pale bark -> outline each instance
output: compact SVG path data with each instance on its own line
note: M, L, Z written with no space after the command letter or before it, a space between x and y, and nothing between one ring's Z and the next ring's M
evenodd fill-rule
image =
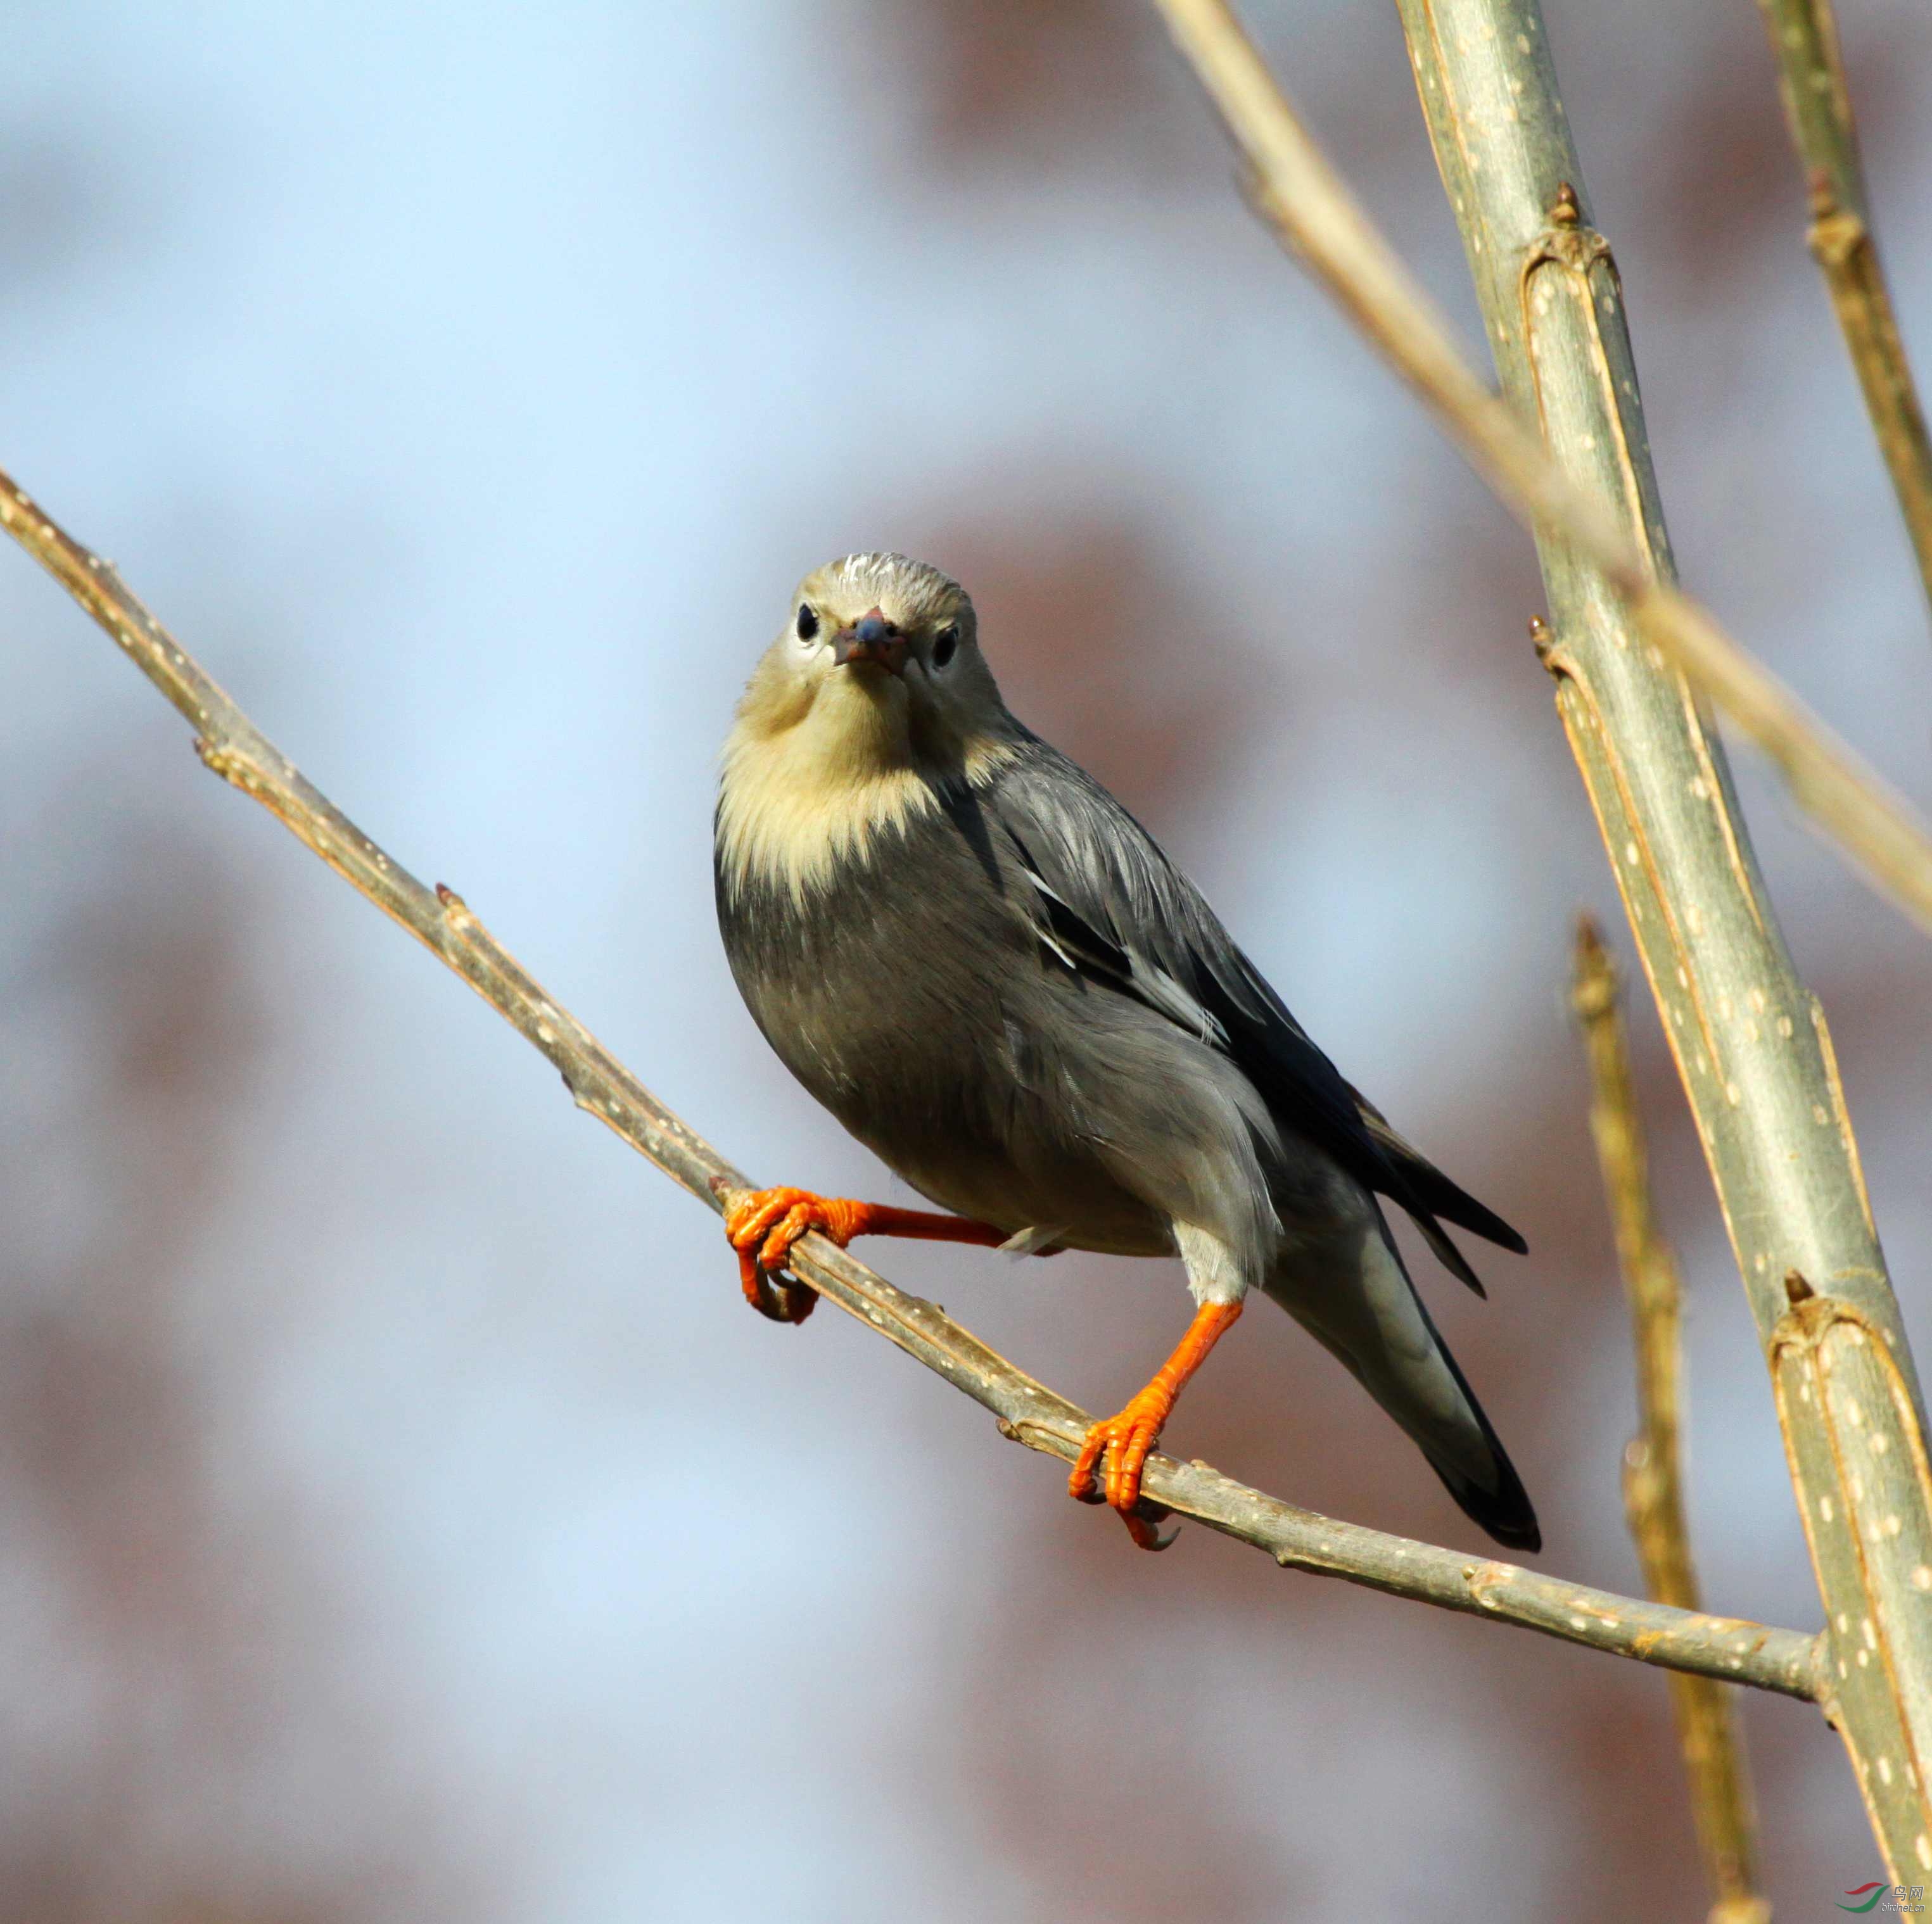
M4 474L0 474L0 524L58 579L191 725L204 763L272 811L323 860L465 979L556 1066L577 1102L688 1191L722 1212L750 1182L650 1092L522 969L452 890L423 885L313 787L120 581L113 568L67 535ZM1144 1487L1154 1503L1268 1552L1277 1563L1544 1634L1614 1655L1816 1701L1822 1687L1822 1640L1797 1632L1664 1606L1325 1518L1241 1486L1203 1463L1150 1457ZM932 1304L902 1291L837 1246L814 1234L799 1243L792 1265L805 1282L995 1414L1002 1434L1070 1463L1077 1455L1092 1419L1000 1357ZM717 1287L736 1290L735 1266L721 1237Z
M1512 512L1590 563L1605 598L1625 598L1632 613L1619 626L1672 655L1780 767L1797 802L1884 893L1932 929L1932 830L1700 606L1654 569L1652 547L1662 550L1660 520L1634 517L1615 448L1597 445L1592 471L1574 472L1551 456L1526 416L1500 401L1463 355L1436 307L1366 217L1281 94L1222 0L1154 0L1243 148L1258 209L1320 277L1369 340L1412 386ZM1564 203L1553 180L1535 223L1556 259L1594 247L1608 262L1601 237L1580 229L1574 200ZM1522 322L1500 310L1490 316L1491 340L1507 344ZM1515 110L1507 91L1487 110L1501 118Z
M1834 1695L1826 1708L1844 1738L1894 1881L1932 1869L1932 1503L1911 1359L1873 1221L1822 1011L1795 975L1736 809L1723 750L1664 643L1734 715L1796 715L1796 704L1675 587L1614 264L1593 228L1534 0L1400 0L1405 30L1444 184L1461 228L1507 402L1491 395L1386 241L1359 210L1288 104L1223 0L1156 0L1256 171L1258 201L1374 343L1421 392L1504 499L1536 529L1555 636L1544 653L1698 1127L1776 1386L1791 1469L1828 1620ZM1887 818L1912 846L1904 882L1922 914L1929 902L1924 834L1838 760L1836 798L1870 828Z

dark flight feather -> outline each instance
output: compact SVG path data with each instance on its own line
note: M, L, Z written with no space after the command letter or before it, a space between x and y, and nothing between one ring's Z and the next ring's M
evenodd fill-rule
M1406 1210L1445 1268L1480 1296L1482 1283L1437 1221L1438 1217L1518 1253L1527 1252L1522 1237L1421 1155L1340 1074L1228 934L1205 901L1130 813L1080 768L1046 742L1029 736L1016 759L1000 769L981 794L985 817L1006 836L1034 892L1034 914L1042 946L1077 972L1134 998L1220 1050L1247 1074L1280 1125L1311 1140L1366 1186Z

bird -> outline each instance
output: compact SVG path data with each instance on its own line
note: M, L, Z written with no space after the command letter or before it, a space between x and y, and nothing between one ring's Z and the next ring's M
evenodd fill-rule
M1484 1289L1444 1224L1526 1254L1524 1239L1408 1144L1316 1046L1182 871L1108 790L1009 712L985 655L968 592L938 568L893 553L852 553L806 575L747 683L723 750L713 834L716 910L728 966L752 1017L785 1067L848 1130L938 1211L914 1210L783 1185L740 1196L725 1217L747 1299L780 1320L800 1320L814 1299L803 1287L774 1288L800 1236L908 1236L1051 1255L1066 1249L1180 1259L1196 1308L1180 1344L1138 1393L1088 1431L1069 1480L1072 1496L1112 1507L1142 1548L1165 1547L1141 1490L1144 1467L1181 1391L1258 1289L1312 1333L1412 1440L1464 1513L1500 1544L1535 1551L1540 1530L1522 1482L1412 1284L1383 1204L1405 1211L1441 1263L1480 1296Z

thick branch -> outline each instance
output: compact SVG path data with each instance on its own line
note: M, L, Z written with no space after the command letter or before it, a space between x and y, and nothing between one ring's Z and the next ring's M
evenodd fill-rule
M1572 999L1583 1032L1592 1076L1591 1119L1630 1311L1636 1350L1639 1430L1624 1452L1623 1486L1627 1517L1651 1597L1692 1610L1701 1605L1685 1515L1681 1460L1681 1288L1674 1254L1656 1224L1648 1178L1647 1153L1618 1004L1617 972L1593 922L1586 916L1578 925ZM1733 1700L1707 1679L1679 1676L1670 1679L1672 1705L1686 1767L1696 1830L1715 1898L1709 1924L1765 1924L1770 1911L1757 1890L1756 1817L1748 1764Z
M1928 598L1932 599L1932 445L1877 253L1831 0L1759 0L1779 75L1786 119L1809 187L1811 222L1807 238L1824 278L1861 386L1869 417L1894 485Z
M1505 505L1533 530L1558 535L1630 604L1648 640L1669 652L1781 769L1798 802L1908 913L1932 928L1932 834L1907 805L1730 637L1705 610L1658 575L1639 532L1625 528L1610 502L1622 498L1572 476L1468 364L1437 309L1359 208L1282 96L1222 0L1155 0L1253 169L1256 204L1285 240L1305 258L1378 350L1412 385ZM1652 527L1652 544L1661 547L1660 526ZM1560 220L1552 188L1551 219Z
M1932 1867L1932 1491L1914 1368L1873 1221L1822 1010L1796 976L1736 806L1722 747L1659 643L1750 731L1801 761L1822 787L1808 801L1922 915L1932 900L1924 832L1806 723L1792 700L1675 587L1616 273L1605 240L1593 229L1536 0L1398 0L1419 91L1508 400L1498 399L1461 357L1436 311L1316 149L1222 0L1156 0L1258 174L1263 207L1536 534L1556 634L1544 657L1700 1134L1773 1377L1790 1470L1826 1611L1838 1725L1894 1880Z
M426 889L306 781L122 584L112 568L75 542L0 474L0 523L55 575L190 723L204 763L266 807L334 869L470 983L556 1066L577 1101L691 1192L723 1210L748 1180L662 1104L532 979L452 891ZM1155 1503L1267 1551L1278 1563L1532 1630L1612 1654L1814 1701L1822 1691L1819 1640L1795 1632L1640 1601L1319 1516L1238 1485L1204 1464L1151 1457L1144 1486ZM794 1251L795 1269L811 1286L994 1413L1004 1435L1070 1462L1077 1455L1090 1418L988 1348L932 1304L902 1291L836 1246L813 1235Z

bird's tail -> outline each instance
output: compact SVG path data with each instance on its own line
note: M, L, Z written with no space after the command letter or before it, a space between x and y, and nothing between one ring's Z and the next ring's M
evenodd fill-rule
M1378 1207L1371 1202L1372 1221L1352 1224L1348 1240L1356 1246L1352 1262L1336 1260L1340 1252L1325 1238L1319 1257L1305 1250L1280 1262L1264 1285L1267 1291L1336 1356L1418 1446L1462 1510L1496 1540L1510 1548L1532 1551L1540 1548L1540 1533L1532 1503L1502 1444L1414 1289Z

